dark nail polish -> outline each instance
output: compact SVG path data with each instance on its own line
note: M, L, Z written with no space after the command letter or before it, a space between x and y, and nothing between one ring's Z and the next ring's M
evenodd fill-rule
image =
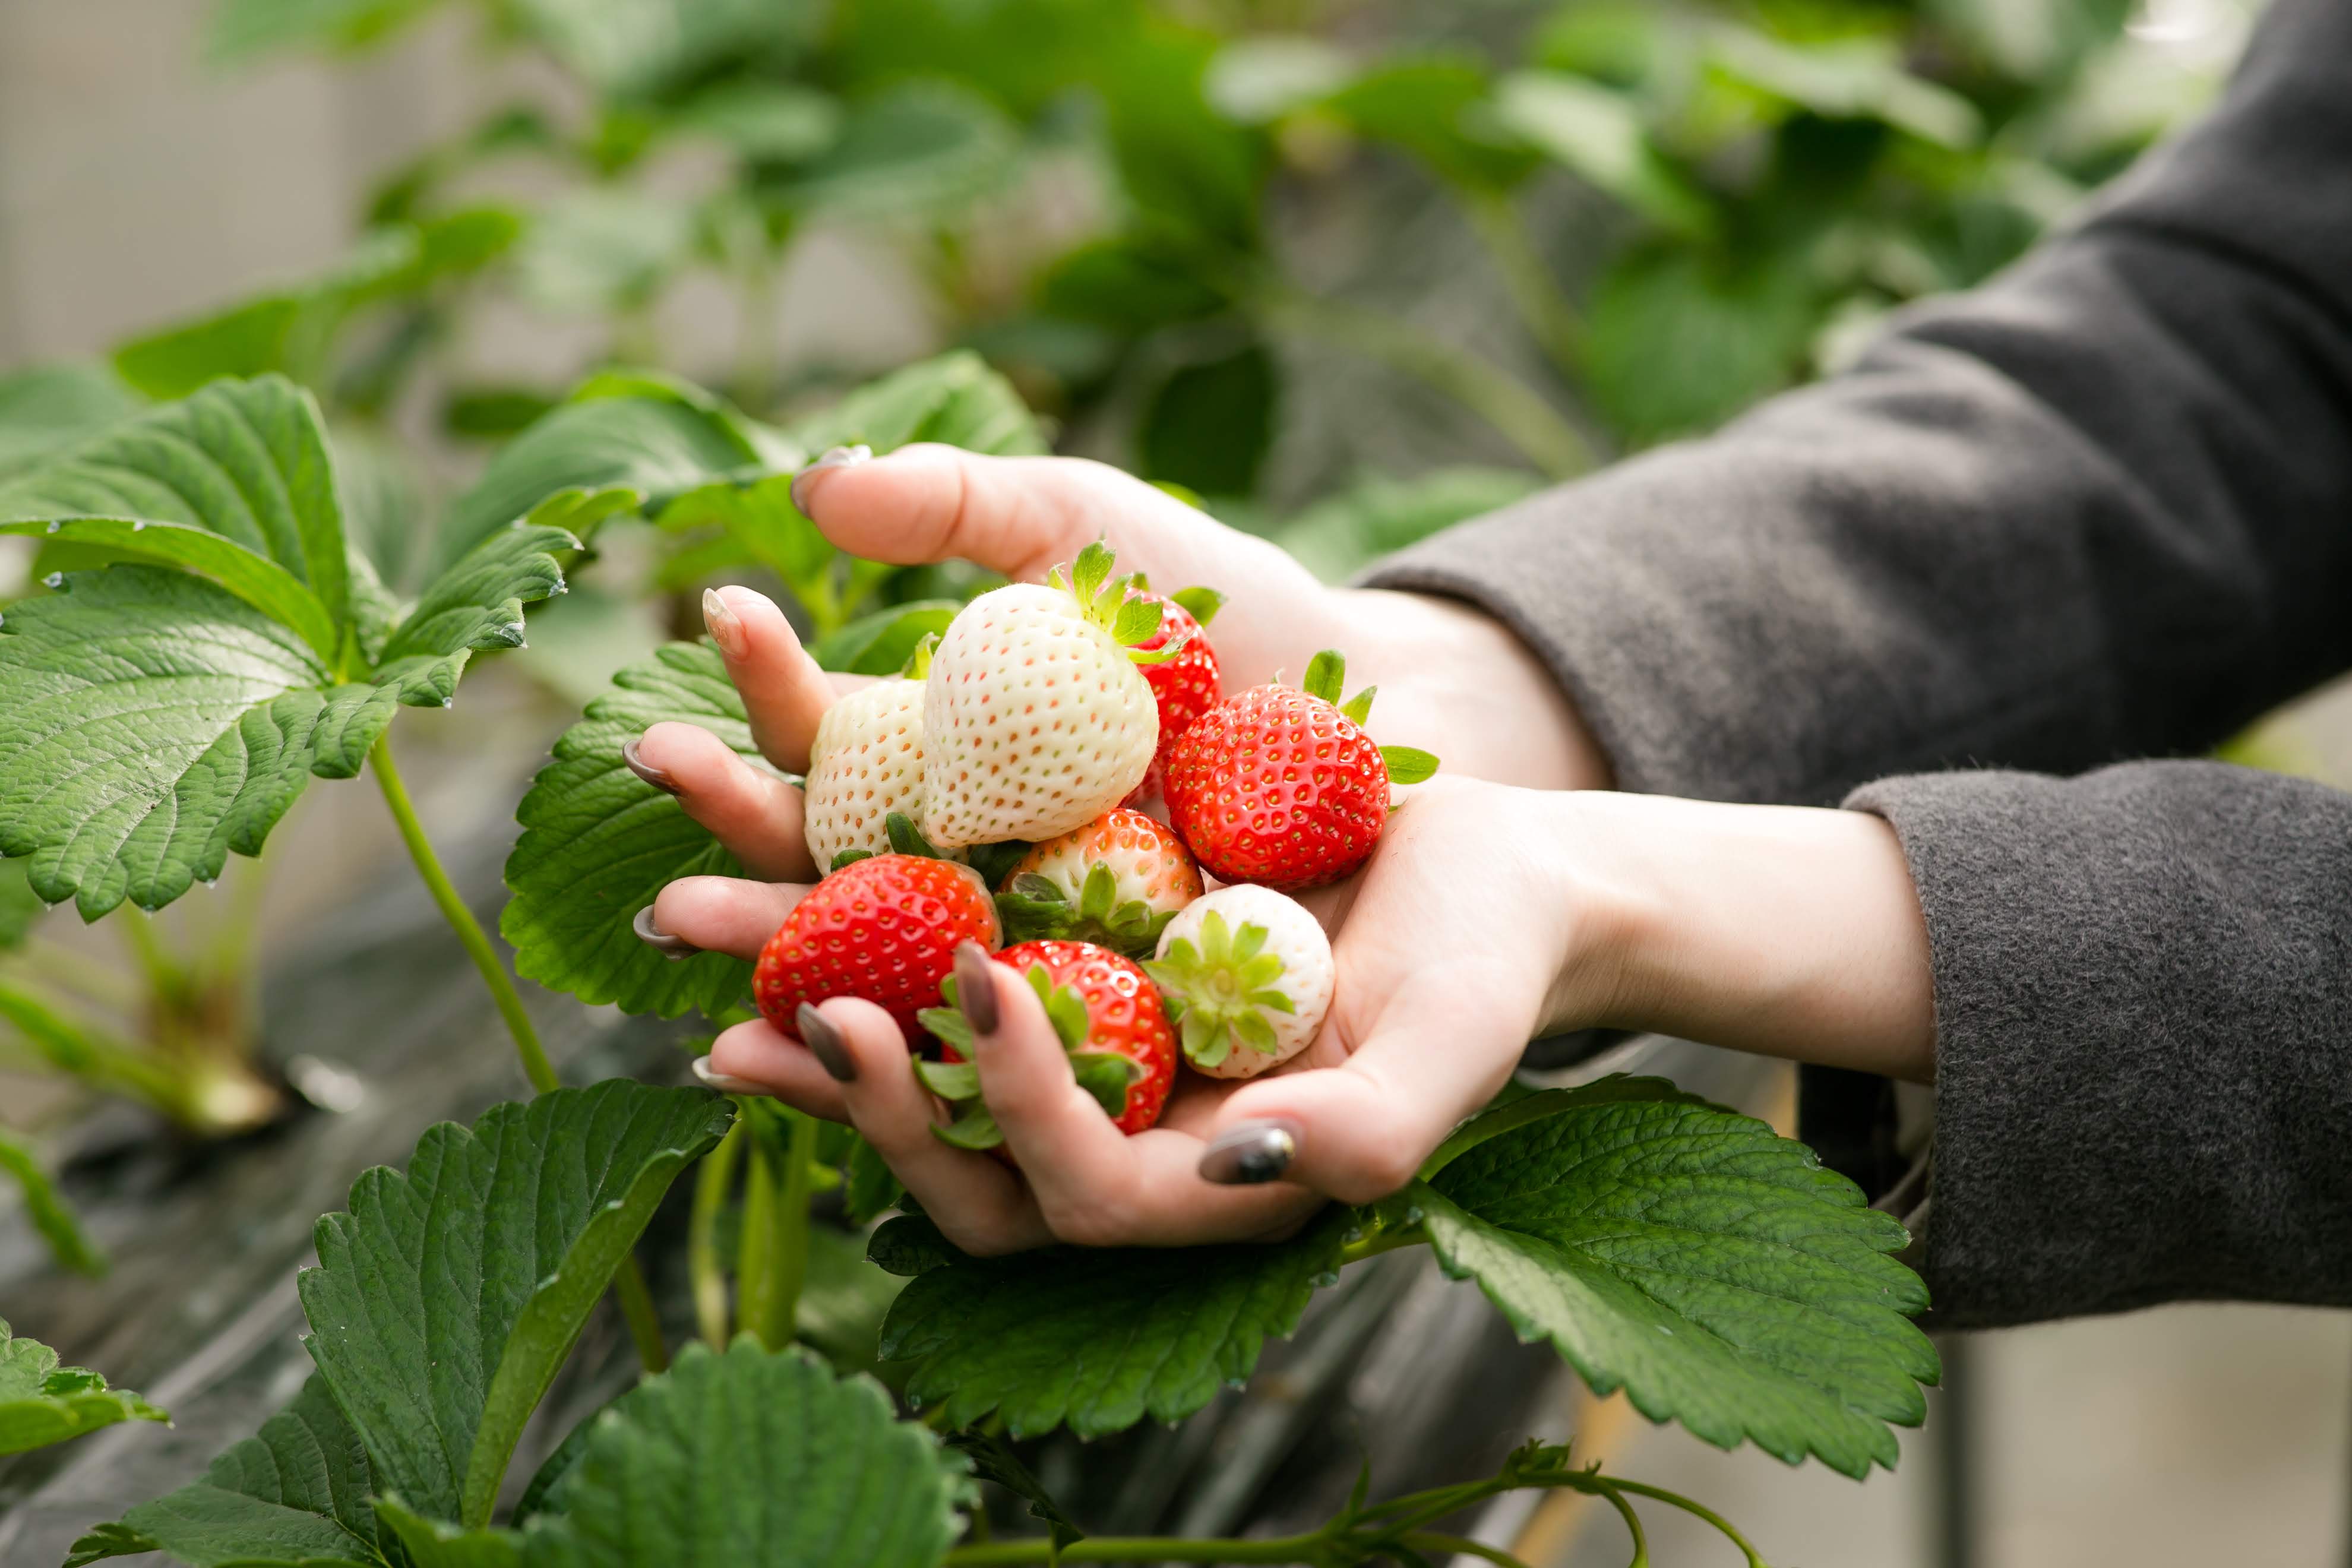
M1298 1131L1291 1123L1270 1121L1255 1121L1238 1123L1210 1144L1197 1166L1202 1179L1216 1184L1260 1184L1278 1179L1297 1153Z
M649 904L639 910L633 920L633 929L640 940L673 961L703 952L695 944L682 938L660 931L655 922L655 907Z
M796 1022L802 1040L831 1077L842 1083L853 1082L857 1076L856 1063L845 1047L837 1029L811 1005L803 1002L797 1010Z
M622 749L623 761L632 773L646 784L673 795L680 794L680 787L667 771L645 763L639 754L640 738L626 742Z
M957 946L954 962L959 1005L976 1036L993 1035L1000 1024L999 1002L993 982L994 964L983 946L967 939Z

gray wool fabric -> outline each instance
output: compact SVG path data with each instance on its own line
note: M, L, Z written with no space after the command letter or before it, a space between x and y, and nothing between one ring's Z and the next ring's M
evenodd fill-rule
M1944 1324L2001 1323L2198 1296L2352 1303L2352 795L2183 758L2206 750L2258 712L2352 666L2352 4L2277 0L2218 112L2123 180L2079 226L1985 289L1911 311L1845 375L1772 401L1710 439L1663 449L1426 542L1381 565L1370 582L1464 597L1507 622L1549 662L1601 742L1622 788L1729 800L1852 805L1895 825L1922 896L1934 948L1938 1081L1927 1273ZM1808 1136L1821 1124L1817 1078L1808 1081Z

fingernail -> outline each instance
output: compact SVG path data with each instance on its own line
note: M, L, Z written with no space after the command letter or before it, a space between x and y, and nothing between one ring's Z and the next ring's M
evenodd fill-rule
M746 639L741 621L717 589L707 589L703 596L702 605L707 629L728 659L740 659L746 652Z
M957 945L953 965L957 979L959 1005L976 1036L992 1036L1000 1025L999 1003L993 982L994 965L984 947L969 938Z
M704 1056L694 1059L691 1068L698 1080L712 1089L726 1093L764 1096L772 1096L772 1091L762 1085L716 1070L711 1066L711 1057Z
M1199 1163L1198 1173L1203 1180L1219 1184L1260 1184L1277 1179L1295 1157L1300 1138L1295 1124L1272 1121L1250 1121L1238 1123L1210 1144Z
M646 784L673 795L681 794L680 787L667 772L645 762L640 754L640 737L627 741L622 749L622 758L629 770Z
M695 954L703 951L695 944L680 937L662 931L655 922L655 906L649 904L639 910L633 920L633 930L640 940L673 961Z
M838 1030L810 1004L803 1003L796 1012L796 1022L802 1040L831 1077L842 1083L853 1082L858 1074L856 1061L846 1048Z
M859 444L851 446L836 446L825 451L814 462L795 476L790 487L791 499L795 508L804 515L809 513L809 498L814 478L824 471L856 465L871 460L873 454L869 446Z

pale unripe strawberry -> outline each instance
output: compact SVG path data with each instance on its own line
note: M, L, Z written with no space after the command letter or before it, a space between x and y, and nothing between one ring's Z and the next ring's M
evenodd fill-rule
M892 849L886 821L892 813L905 814L919 829L922 823L924 682L893 678L847 694L825 711L817 728L805 782L805 835L820 877L831 871L839 854L852 849L879 855ZM962 860L961 852L944 858Z
M1124 808L1108 811L1078 829L1034 846L1007 873L997 904L1011 942L1059 938L1093 942L1138 959L1154 954L1160 932L1178 911L1202 895L1203 882L1189 852L1170 828L1141 812Z
M1159 738L1156 700L1136 661L1174 658L1173 647L1139 655L1129 647L1160 629L1157 605L1127 601L1127 580L1108 581L1111 552L1098 544L1088 547L1066 576L1057 569L1049 586L1016 584L981 595L956 616L932 658L924 706L924 827L941 847L1048 838L1081 826L1118 804L1144 779Z
M1214 889L1183 907L1162 932L1156 959L1145 964L1178 1025L1182 1049L1194 1068L1211 1077L1232 1079L1255 1077L1293 1058L1313 1041L1332 1002L1336 971L1331 948L1320 923L1298 902L1267 887L1242 884Z

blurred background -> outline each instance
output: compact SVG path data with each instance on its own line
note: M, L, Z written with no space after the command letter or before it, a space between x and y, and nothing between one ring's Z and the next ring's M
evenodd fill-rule
M1837 368L1890 310L1996 272L2147 146L2208 103L2252 20L2252 0L1756 0L1753 4L1372 0L0 0L0 475L138 406L227 374L282 371L315 389L332 422L348 502L389 580L415 582L440 522L499 449L594 369L621 363L688 376L757 416L785 422L897 367L966 350L1041 416L1055 449L1106 458L1183 489L1337 576L1424 533L1656 442L1704 432L1769 393ZM2351 1521L2352 1324L2310 1310L2190 1306L1947 1342L1955 1377L1899 1471L1864 1485L1702 1445L1559 1388L1553 1415L1615 1468L1699 1496L1743 1525L1773 1562L1812 1564L2342 1563ZM518 784L586 694L671 632L703 579L761 580L762 563L686 543L651 566L621 537L441 729L417 726L422 807L448 839L502 854ZM314 789L272 844L278 873L249 894L263 946L310 932L397 852L372 799ZM2352 703L2341 692L2298 704L2232 745L2235 759L2352 784ZM0 1075L0 1124L62 1167L105 1144L72 1078ZM97 1294L37 1296L46 1260L0 1197L0 1300L48 1302L47 1334L74 1360L126 1321ZM1511 1524L1528 1562L1559 1565L1622 1562L1615 1523L1561 1503ZM288 1007L253 1048L314 1102L336 1096L325 1025ZM0 539L0 598L31 590L53 563ZM1659 1520L1658 1562L1716 1561L1720 1549ZM104 930L58 931L67 951L104 951Z

